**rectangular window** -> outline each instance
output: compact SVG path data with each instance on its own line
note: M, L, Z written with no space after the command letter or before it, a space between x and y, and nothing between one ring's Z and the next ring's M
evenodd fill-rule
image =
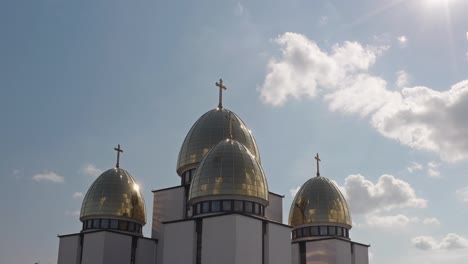
M254 204L254 214L259 215L260 215L260 213L259 204L255 203Z
M336 234L336 227L332 226L330 226L328 232L329 230L329 235L331 236L335 236Z
M309 227L305 227L304 229L303 227L303 236L306 237L310 236L310 228Z
M231 202L230 200L226 201L226 200L222 202L223 210L224 211L231 211L232 209Z
M118 227L118 221L114 219L113 218L110 222L110 227L113 229L117 229Z
M212 206L211 211L214 212L218 212L222 209L220 208L221 206L221 202L219 201L212 201L212 205L210 206Z
M95 228L95 229L100 227L100 219L94 219L93 222L93 228Z
M320 226L320 236L326 236L327 234L327 226Z
M312 227L311 228L311 236L317 236L319 235L319 231L318 226L314 226Z
M205 202L203 202L202 205L202 213L208 213L209 211L209 202L207 201Z
M243 201L236 201L238 200L234 201L234 211L241 212L243 211Z
M302 231L301 227L300 229L297 229L296 232L297 237L299 238L303 237Z
M247 202L246 200L245 205L245 212L249 213L253 213L253 207L252 202Z
M135 230L135 224L131 222L129 224L129 230L130 232L134 232Z
M109 219L102 219L101 222L101 227L104 228L109 228Z
M123 231L127 231L128 229L128 222L126 221L119 220L119 227L118 229Z
M344 230L340 227L337 227L337 235L339 236L343 236L343 231L341 230Z

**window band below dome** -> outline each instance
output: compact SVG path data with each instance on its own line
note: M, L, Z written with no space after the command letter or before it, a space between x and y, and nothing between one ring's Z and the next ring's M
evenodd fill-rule
M303 238L308 237L331 236L349 238L349 229L346 228L341 226L336 226L324 225L322 226L309 226L305 227L297 228L292 231L292 238L295 239Z
M142 225L131 221L113 219L101 218L91 219L83 221L82 231L88 230L105 229L112 230L116 230L133 233L137 234L142 235Z
M210 201L206 201L195 203L192 207L193 216L204 214L216 213L225 212L239 212L261 216L265 216L265 207L261 204L249 201L237 200L212 200Z

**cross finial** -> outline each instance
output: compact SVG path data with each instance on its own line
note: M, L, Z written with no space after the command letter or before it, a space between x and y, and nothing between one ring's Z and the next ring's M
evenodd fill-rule
M215 84L218 88L219 86L219 101L218 108L221 109L223 108L222 103L222 92L223 88L225 91L227 88L227 87L223 85L223 81L221 78L218 83L217 81Z
M116 151L117 151L117 159L116 168L120 168L119 167L120 153L123 153L123 151L120 147L120 144L118 144L118 147L113 149Z
M317 172L316 174L318 178L320 176L319 163L321 160L319 157L319 154L317 153L315 158L317 163Z
M233 112L229 111L229 114L225 117L229 119L229 139L233 140L231 139L233 139L232 130L232 113Z

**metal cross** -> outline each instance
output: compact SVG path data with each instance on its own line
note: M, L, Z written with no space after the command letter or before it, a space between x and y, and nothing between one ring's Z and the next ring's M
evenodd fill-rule
M220 78L219 83L217 81L215 84L218 88L219 86L219 101L218 108L221 109L222 109L223 105L222 107L222 92L223 88L225 91L227 88L227 87L223 85L223 80L221 79Z
M120 147L120 144L118 144L118 147L113 149L116 151L117 151L117 159L116 168L120 168L119 167L120 153L123 153L123 151Z
M319 154L317 153L315 158L317 163L317 172L316 174L318 178L320 176L319 163L321 160L319 157Z
M229 111L229 114L225 117L229 119L229 139L233 140L231 139L233 139L232 130L232 112Z

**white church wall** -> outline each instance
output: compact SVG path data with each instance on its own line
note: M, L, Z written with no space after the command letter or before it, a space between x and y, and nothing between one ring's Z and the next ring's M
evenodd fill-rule
M131 258L132 238L131 236L127 235L109 232L99 232L104 234L105 238L104 253L104 261L102 264L112 263L113 264L128 264Z
M184 221L182 222L168 223L164 225L164 241L159 241L158 247L162 247L162 250L157 252L162 252L162 256L158 256L158 260L161 259L163 264L190 264L194 263L196 235L195 230L195 221Z
M138 241L136 252L136 264L156 264L156 256L157 244L152 240L139 238Z
M351 244L350 242L337 239L333 239L332 241L334 241L336 250L336 263L339 264L351 264L352 262L351 248Z
M277 222L282 223L283 219L282 210L283 212L282 207L283 197L273 193L269 192L269 204L265 209L265 217L270 220L273 221Z
M281 264L290 263L291 259L291 228L286 226L281 225L272 223L267 223L267 231L265 247L266 263L271 264Z
M104 232L98 232L96 233L85 233L83 239L82 264L102 264L104 260L104 256L105 254L104 250L105 236Z
M263 222L260 220L252 218L239 215L233 215L236 219L236 232L237 236L235 241L236 243L236 259L235 264L255 264L262 263L262 245L263 235L262 228Z
M295 243L292 243L291 246L291 264L298 264L300 263L299 252L299 244Z
M307 264L320 264L324 263L333 264L352 264L351 247L350 242L337 239L325 239L327 240L307 241L306 244L306 260Z
M154 192L152 226L152 238L162 239L162 232L163 226L162 222L169 221L173 221L180 220L184 218L185 210L185 198L184 187L180 186L181 187L172 188L156 191Z
M202 262L205 264L255 264L262 263L262 221L260 220L240 215L224 215L226 216L212 217L203 219L202 252Z
M78 234L76 235L70 236L60 237L59 245L58 264L77 264L79 260L80 248L80 235Z
M357 244L354 244L353 257L353 264L368 264L369 262L368 251L368 247L366 246L361 245Z

